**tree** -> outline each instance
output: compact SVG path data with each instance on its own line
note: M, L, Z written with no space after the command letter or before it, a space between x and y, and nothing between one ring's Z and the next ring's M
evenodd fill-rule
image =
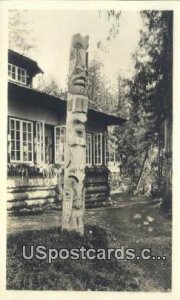
M107 111L107 110L112 112L115 108L117 104L117 94L113 90L110 85L107 78L106 77L103 72L103 65L100 61L96 59L97 60L93 60L89 63L88 74L88 80L87 87L88 97L91 104L94 108L99 108L105 111Z
M65 96L67 92L62 89L57 81L54 77L47 75L41 75L43 76L38 76L38 79L36 88L41 91L46 93L57 97L61 97L64 93L64 97Z
M126 121L122 127L116 127L114 133L117 138L118 142L118 158L121 163L121 173L122 177L129 177L134 187L136 186L142 165L146 154L149 148L149 122L147 122L148 114L144 111L143 106L139 103L133 101L131 90L133 85L133 80L126 78L119 74L118 81L118 100L117 113L122 116L126 118Z
M36 41L34 37L35 34L29 26L29 22L27 21L28 13L27 11L23 10L9 10L9 15L8 22L9 22L8 26L9 32L9 48L10 48L24 55L27 55L31 49L35 49L36 47Z
M116 37L119 33L120 21L122 14L122 12L118 10L99 10L98 12L100 17L103 19L104 19L104 21L109 23L109 29L108 33L106 37L106 42L112 41L111 40L116 38ZM102 49L100 50L105 50L104 42L101 39L97 44L97 48Z
M158 189L162 189L164 180L163 193L165 197L171 199L171 167L172 161L171 157L172 131L172 16L172 12L168 11L142 11L140 14L143 21L143 29L140 33L139 48L133 56L134 60L135 76L131 81L126 81L122 76L118 83L118 97L119 99L118 110L128 115L126 104L128 98L131 103L131 114L130 119L121 129L116 129L116 134L122 139L119 139L119 155L125 172L133 177L141 173L143 161L142 157L146 157L148 149L154 145L158 148ZM109 35L106 40L110 40L118 34L120 24L121 12L111 11L104 12L105 17L113 22L114 32L110 26ZM102 49L102 41L98 46ZM130 88L126 91L125 86Z
M136 73L134 79L131 91L133 101L136 103L141 103L146 113L150 113L150 118L151 122L149 127L152 141L158 143L158 147L163 147L164 175L164 188L163 193L165 202L171 203L171 176L172 152L171 148L172 140L172 24L173 16L171 11L143 11L141 14L144 24L143 30L141 32L138 51L134 55Z

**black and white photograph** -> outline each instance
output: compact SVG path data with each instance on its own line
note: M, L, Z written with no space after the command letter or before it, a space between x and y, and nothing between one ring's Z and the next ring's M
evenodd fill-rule
M6 291L33 291L126 292L158 292L169 295L172 291L172 181L173 123L174 13L174 9L123 9L112 6L108 9L77 8L59 9L52 8L45 9L41 8L8 8L7 82L7 131L6 142L7 146L6 215L7 222L6 237Z

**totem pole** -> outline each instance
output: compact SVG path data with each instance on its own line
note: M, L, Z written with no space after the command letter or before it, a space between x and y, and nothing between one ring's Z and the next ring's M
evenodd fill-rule
M86 143L85 124L87 119L88 101L86 88L87 78L87 53L89 36L83 37L79 34L72 35L70 54L69 74L68 85L67 113L66 126L66 136L65 159L64 189L63 195L62 230L75 231L82 235L84 234L84 221L83 221L85 205L85 195L84 184L86 160L86 151L85 147Z

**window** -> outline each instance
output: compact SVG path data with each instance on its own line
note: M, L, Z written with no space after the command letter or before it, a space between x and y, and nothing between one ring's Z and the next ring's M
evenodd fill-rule
M102 165L102 133L97 133L95 134L94 135L94 165Z
M24 162L28 163L33 162L33 124L32 122L10 118L9 123L10 134L11 142L11 151L10 158L11 162Z
M108 165L109 159L109 141L108 136L109 135L105 134L104 139L104 148L105 154L104 152L105 156L105 165Z
M11 64L8 64L8 75L9 79L26 85L27 83L27 73L25 69L21 68Z
M93 134L89 133L86 133L86 165L87 165L91 166L94 162L94 165L102 165L102 156L103 152L102 145L103 147L102 138L102 133ZM64 126L57 126L54 128L55 144L55 163L62 164L64 164L65 160L65 151L66 131L66 127ZM94 155L94 160L93 158Z
M92 134L88 133L86 133L86 165L92 165Z
M65 143L66 127L64 126L56 126L55 129L55 163L64 164L65 160Z
M36 159L37 163L44 163L45 161L45 136L44 131L45 133L44 125L44 121L40 121L42 122L37 122L36 125L36 152L37 156Z
M105 153L105 158L107 162L107 163L116 164L116 156L117 152L116 139L111 136L110 137L106 139L107 146L105 147L108 148Z

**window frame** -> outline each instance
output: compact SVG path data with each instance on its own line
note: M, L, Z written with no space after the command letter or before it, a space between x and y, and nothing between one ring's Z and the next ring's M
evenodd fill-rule
M58 125L54 127L54 155L55 153L54 158L55 164L57 164L64 165L65 163L65 153L66 137L66 126L64 125ZM57 158L57 144L56 139L57 135L56 131L59 128L61 132L61 129L64 129L65 130L64 137L64 143L59 142L61 143L59 144L64 144L64 161L62 160L58 161ZM59 136L61 140L61 133Z
M93 137L92 133L86 132L86 166L92 166L93 164ZM87 144L87 138L90 137L90 142L91 143ZM90 157L88 154L87 156L87 152L89 154L90 152ZM87 148L87 146L89 146L90 144L90 147ZM87 158L89 161L90 162L87 162Z
M23 68L22 68L10 63L8 63L8 76L9 80L19 83L24 84L22 85L27 85L27 70ZM12 68L15 68L15 72L12 72ZM26 72L24 73L26 74L22 75L22 71ZM12 77L12 74L16 75L15 76L15 78ZM22 78L26 79L23 82ZM21 79L17 78L20 76ZM10 66L10 71L9 69ZM20 75L19 73L20 71Z
M109 160L110 159L109 154L109 141L107 131L104 135L104 162L105 166L108 166Z
M36 163L39 164L44 164L45 162L45 122L43 121L37 121L35 127L36 125ZM40 141L38 141L38 124L40 127L40 133L39 131L40 137ZM40 147L40 155L40 159L38 159L38 147ZM42 133L41 130L41 124L42 126ZM43 159L41 159L42 156L41 155L43 155Z
M100 133L94 133L93 138L93 162L95 166L99 166L103 164L103 140L102 136L103 138L103 134L102 132ZM97 137L100 136L100 157L99 155L100 159L100 162L96 162L96 137Z
M32 121L21 119L16 118L12 117L9 117L9 126L10 142L10 163L30 164L32 164L34 163L34 125ZM11 131L12 132L11 124L11 120L13 120L15 122L19 121L19 133L20 137L19 141L20 145L20 151L19 149L20 155L20 160L14 159L11 158L12 156L12 141L17 142L17 141L16 137L15 139L10 138L12 137ZM23 143L25 143L25 142L23 138L23 126L24 122L26 125L30 124L31 128L31 132L30 130L31 136L31 141L29 142L27 138L26 145L31 144L31 151L26 150L27 154L29 154L29 152L31 152L32 156L32 160L23 161ZM29 133L29 130L27 131L26 132L26 137ZM14 128L15 133L16 132L16 128ZM16 148L14 149L15 153L16 153Z
M113 143L111 145L109 142L109 148L108 146L109 150L109 164L111 164L115 165L117 163L116 154L117 156L116 149L116 145L115 147L116 143L116 141L117 140L113 139Z

